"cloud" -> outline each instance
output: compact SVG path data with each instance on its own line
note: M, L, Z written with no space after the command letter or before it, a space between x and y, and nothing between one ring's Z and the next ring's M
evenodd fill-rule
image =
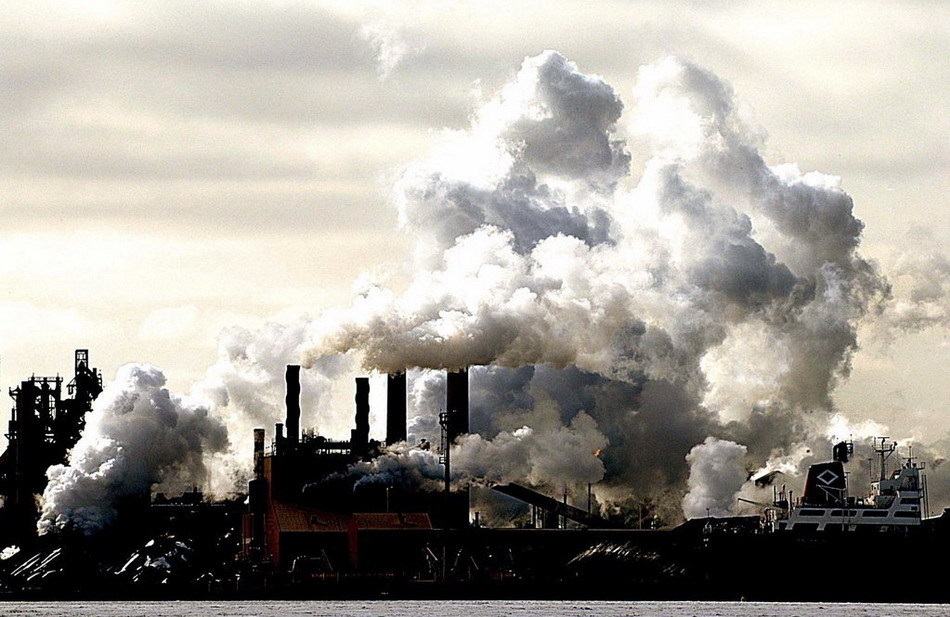
M418 42L409 41L401 27L391 21L379 18L364 24L360 29L360 35L371 44L374 49L378 75L381 80L387 79L393 72L408 56L420 53L424 50L424 45Z

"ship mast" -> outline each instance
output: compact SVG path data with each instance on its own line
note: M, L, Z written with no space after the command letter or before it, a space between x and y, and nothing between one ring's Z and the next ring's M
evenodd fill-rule
M874 452L879 455L880 461L880 480L882 481L886 479L886 463L889 458L894 452L896 448L896 441L889 444L885 443L888 437L875 437ZM876 442L879 438L881 442L879 447Z

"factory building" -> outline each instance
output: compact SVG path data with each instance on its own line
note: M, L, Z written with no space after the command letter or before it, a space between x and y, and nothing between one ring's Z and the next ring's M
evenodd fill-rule
M385 444L370 439L369 378L355 378L355 422L348 441L333 441L322 436L300 432L300 367L292 364L286 368L286 422L276 424L270 447L265 447L265 429L254 430L254 477L249 484L249 506L244 525L244 552L247 557L271 564L283 572L305 561L308 569L316 574L330 574L343 569L386 569L414 562L405 558L405 551L418 552L421 561L427 540L436 530L465 528L469 520L469 489L450 486L450 462L444 453L443 460L447 465L445 491L428 492L402 486L376 484L356 485L345 477L347 468L361 461L370 461L382 452ZM448 452L448 445L468 430L468 371L450 372L447 382L446 412L442 413L443 433L443 453ZM405 372L387 377L386 446L405 441L407 434L407 382Z
M102 577L123 590L171 588L220 593L264 593L274 589L360 596L370 593L426 594L461 583L471 589L503 590L532 581L539 586L555 579L570 559L598 543L616 544L631 541L635 532L613 529L599 517L523 486L510 484L479 488L525 502L531 509L530 523L517 528L488 528L470 519L470 487L452 479L451 445L469 431L469 371L447 373L445 405L438 418L443 432L439 443L420 443L413 447L427 450L428 480L424 488L353 471L380 463L380 456L407 449L407 379L405 373L386 376L385 441L370 439L370 379L355 378L353 427L347 440L335 440L301 429L301 366L286 367L286 415L269 436L263 427L253 431L253 474L246 498L209 501L197 486L180 496L144 495L123 504L123 522L107 530L108 541L88 543L76 534L36 538L36 496L43 492L47 467L64 461L83 429L84 417L103 388L100 373L89 366L87 350L77 350L73 378L65 387L63 377L32 377L10 392L16 402L9 426L9 446L0 459L0 487L5 505L0 510L7 544L30 545L0 566L0 586L4 571L24 589L42 578L44 589L76 590L87 577ZM82 565L93 550L101 564L91 569Z
M264 428L254 430L254 477L249 484L248 510L243 523L242 550L245 560L263 565L279 575L289 574L294 584L310 585L341 581L476 581L492 585L514 574L514 562L542 564L539 569L560 564L597 541L614 540L623 531L596 515L517 484L491 486L496 493L526 503L531 512L529 527L490 529L470 520L470 487L451 482L450 445L469 431L469 371L465 370L447 373L445 407L439 417L442 433L438 454L445 478L440 490L425 490L396 483L357 482L347 469L360 463L368 463L407 436L406 374L387 376L386 444L369 439L369 379L355 378L354 425L348 441L334 441L310 432L300 433L300 367L292 365L286 369L286 419L276 425L269 448Z
M727 560L755 538L757 518L739 535L737 522L706 520L671 532L620 528L590 512L590 489L587 511L519 484L480 486L478 490L526 503L532 516L519 527L490 528L470 519L470 488L452 479L451 444L469 431L469 371L448 373L440 444L416 445L439 450L427 453L428 489L353 471L400 460L383 458L391 451L405 452L407 432L407 381L405 373L387 376L385 441L370 439L370 379L359 376L354 385L353 427L347 440L334 440L301 429L301 366L286 367L286 416L269 437L262 427L253 431L253 475L246 495L223 501L209 501L196 485L179 497L159 494L149 503L147 494L124 506L124 522L89 538L71 532L35 537L35 496L43 491L47 466L62 462L79 437L85 414L102 390L100 373L88 365L88 351L76 351L75 376L63 389L63 377L32 377L10 392L16 402L9 427L10 446L0 459L4 530L18 541L0 562L0 588L78 597L92 589L136 598L140 594L233 597L264 597L288 593L314 597L553 597L595 593L599 598L629 593L631 581L639 585L635 594L675 595L705 582ZM717 549L718 536L729 537L730 545Z

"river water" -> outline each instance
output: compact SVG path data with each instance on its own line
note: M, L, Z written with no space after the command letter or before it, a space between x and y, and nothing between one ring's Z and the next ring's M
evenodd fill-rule
M950 615L950 605L829 603L667 602L519 601L254 601L210 602L172 601L168 602L0 602L0 615L21 617L263 617L303 616L326 617L817 617L903 616L942 617Z

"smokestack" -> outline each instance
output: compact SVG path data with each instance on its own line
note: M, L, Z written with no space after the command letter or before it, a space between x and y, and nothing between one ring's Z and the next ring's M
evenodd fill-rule
M294 449L299 441L300 401L300 365L287 365L286 370L286 415L287 441L291 449Z
M447 373L446 394L446 411L449 415L449 425L447 430L449 443L453 443L458 436L469 432L469 393L468 368L459 371Z
M369 393L370 389L368 377L356 377L356 391L355 400L356 406L355 427L351 432L351 452L357 456L364 456L368 450L369 420Z
M407 374L403 372L387 375L387 415L386 444L390 445L407 439Z
M265 431L263 428L255 428L253 432L253 438L254 472L255 478L259 479L263 478L263 470Z
M259 551L263 550L264 536L264 517L266 498L266 486L264 476L264 459L265 429L256 427L253 432L254 444L254 477L249 483L249 493L248 497L250 519L249 542L245 550L246 552Z

